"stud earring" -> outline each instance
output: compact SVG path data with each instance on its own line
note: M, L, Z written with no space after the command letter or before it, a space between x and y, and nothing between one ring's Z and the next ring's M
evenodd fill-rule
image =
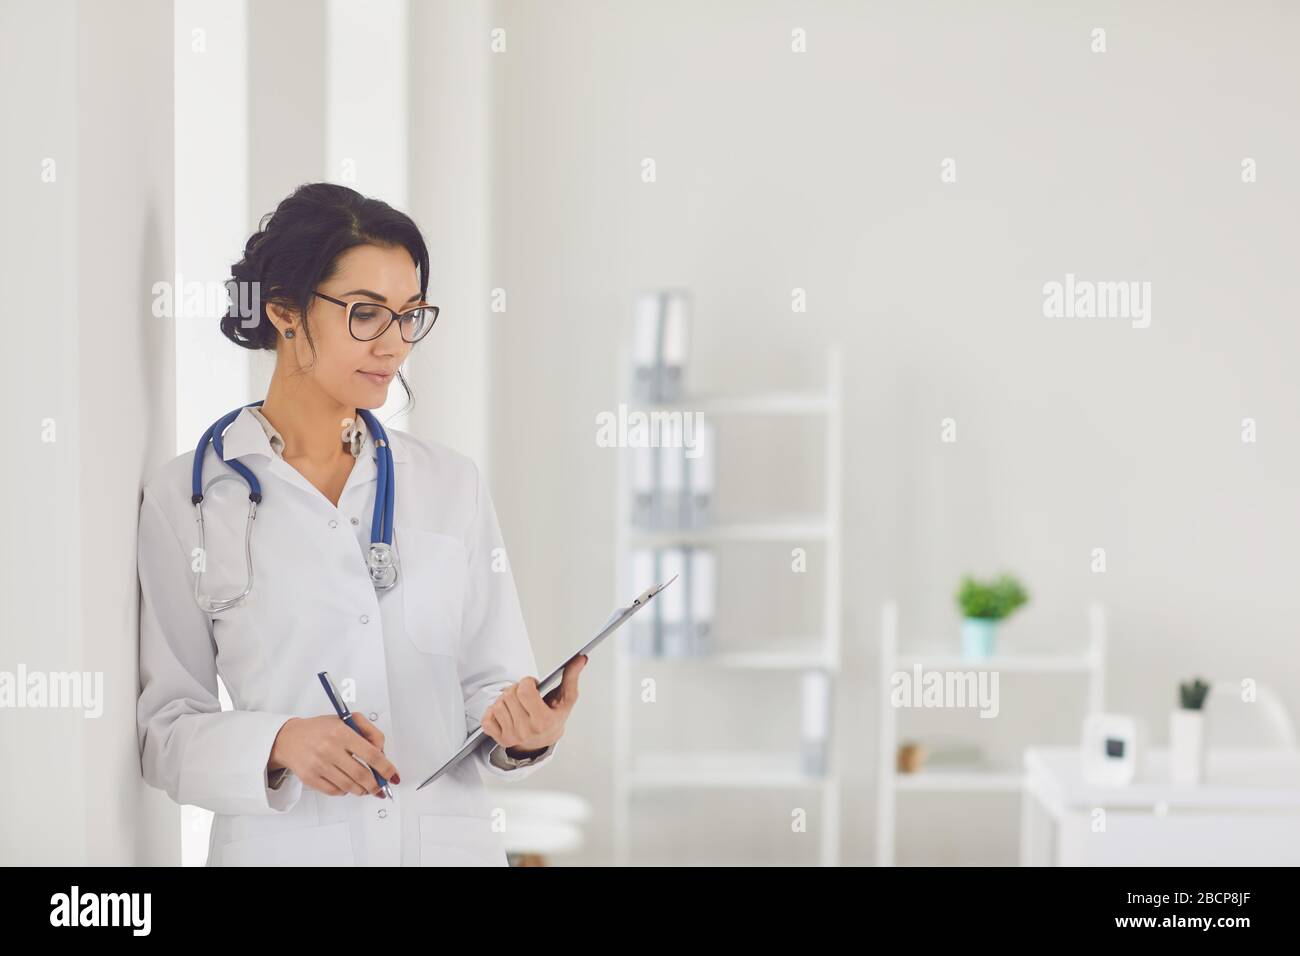
M285 330L284 335L284 339L292 339L294 336L294 332L292 328L290 328Z

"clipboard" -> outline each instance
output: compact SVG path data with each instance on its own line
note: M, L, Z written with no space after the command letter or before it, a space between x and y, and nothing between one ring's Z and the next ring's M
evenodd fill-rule
M596 635L577 651L570 655L543 680L538 683L539 692L545 697L561 683L565 666L577 656L586 655L642 608L661 591L676 579L676 574L667 581L644 591L626 607L616 608ZM480 725L467 739L458 751L430 776L417 786L416 790L421 789L441 776L475 751L483 742L492 740Z

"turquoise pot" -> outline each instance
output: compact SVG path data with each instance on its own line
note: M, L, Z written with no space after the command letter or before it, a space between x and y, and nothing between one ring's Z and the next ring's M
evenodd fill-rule
M994 656L996 651L997 622L993 619L965 618L962 627L962 645L963 657L970 659L988 658Z

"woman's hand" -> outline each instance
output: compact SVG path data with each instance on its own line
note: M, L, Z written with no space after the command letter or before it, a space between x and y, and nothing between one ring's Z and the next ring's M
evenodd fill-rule
M587 655L579 655L566 664L560 686L544 698L539 694L537 678L527 677L507 688L488 708L481 723L485 732L500 746L525 751L544 750L563 736L565 723L578 698L578 676L587 663Z
M291 718L281 728L272 747L268 769L286 767L300 778L304 786L334 796L350 793L361 795L369 793L384 797L371 771L355 758L359 758L392 783L400 783L396 766L383 754L384 734L358 711L351 715L364 736L357 733L335 714L308 718Z

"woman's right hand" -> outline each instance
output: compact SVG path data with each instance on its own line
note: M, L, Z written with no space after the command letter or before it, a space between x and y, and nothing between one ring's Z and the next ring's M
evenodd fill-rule
M268 765L270 770L286 767L299 777L304 786L335 796L348 794L384 796L370 769L355 758L362 760L391 783L400 783L397 769L383 752L384 734L359 712L353 712L351 716L363 734L358 734L335 714L308 718L291 718L283 724L273 744Z

